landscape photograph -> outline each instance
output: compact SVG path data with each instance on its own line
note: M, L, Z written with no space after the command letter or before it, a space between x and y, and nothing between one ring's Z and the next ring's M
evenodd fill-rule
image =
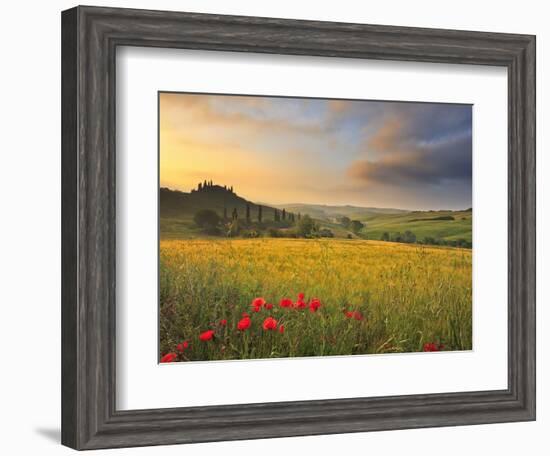
M463 104L158 92L159 132L159 359L161 363L301 357L461 351L472 350L472 106Z

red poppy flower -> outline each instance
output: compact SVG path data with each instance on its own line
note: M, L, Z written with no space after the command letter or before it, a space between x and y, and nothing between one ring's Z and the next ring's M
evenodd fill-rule
M302 300L298 300L295 305L297 308L301 308L302 309L306 307L306 303Z
M243 331L249 328L251 324L251 319L248 317L250 316L246 316L240 320L237 325L237 329L241 331Z
M271 310L273 308L273 304L269 303L265 304L265 308L268 310Z
M208 341L212 339L214 335L214 331L212 330L208 330L200 334L199 339L202 341Z
M313 299L312 299L310 303L309 308L311 312L315 312L321 307L321 303L319 299L315 298Z
M299 293L298 295L298 299L299 301L303 301L305 296L304 293Z
M281 299L280 304L281 307L286 308L292 307L293 303L291 299L286 298L282 298L284 299Z
M176 353L169 353L163 356L162 357L160 361L162 363L168 363L176 361L177 355Z
M177 345L176 347L179 352L183 352L184 350L188 348L189 344L188 340L183 342L178 344Z
M264 298L260 297L256 298L252 301L252 307L259 308L263 306L266 302Z
M259 312L261 309L261 307L253 307L252 310L252 312Z
M222 326L226 326L227 325L227 321L226 319L222 319L220 322L221 327Z
M283 334L285 330L284 325L280 325L279 327L279 331L282 335Z
M271 317L269 317L264 320L263 325L262 325L264 330L275 330L277 327L277 320Z
M423 347L423 351L426 352L431 352L440 351L443 347L443 345L439 345L435 343L431 342L429 343L425 343Z
M361 312L357 311L344 311L345 316L348 318L352 318L359 321L363 320L364 317L363 316Z

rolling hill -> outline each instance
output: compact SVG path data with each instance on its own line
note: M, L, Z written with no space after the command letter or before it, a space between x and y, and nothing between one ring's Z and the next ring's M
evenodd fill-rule
M472 211L470 209L461 211L450 211L446 210L438 211L416 211L399 214L386 214L370 215L361 220L366 223L365 233L368 239L380 239L385 231L390 234L399 232L403 233L408 230L414 233L419 241L427 237L452 241L462 239L468 242L472 243Z
M199 211L205 209L213 210L219 217L230 216L235 209L239 217L242 221L246 215L247 205L250 209L251 220L258 221L260 205L248 201L235 193L232 189L225 186L212 184L207 186L202 186L198 189L186 192L161 187L159 195L160 229L161 238L192 238L205 236L196 226L193 220L194 215ZM276 208L262 205L262 216L264 220L273 220Z
M225 208L230 214L233 209L237 210L239 216L245 216L247 203L249 205L252 214L256 214L258 210L258 205L248 201L227 188L218 185L214 185L207 189L199 191L183 192L166 188L160 188L160 217L174 217L186 219L192 219L195 213L202 209L209 209L213 210L222 216ZM264 207L264 211L274 211L274 208Z
M362 220L367 217L382 214L404 214L409 213L409 211L400 209L386 208L364 207L348 205L344 205L340 206L332 205L306 204L295 203L283 206L288 210L298 213L307 214L314 218L324 220L334 220L345 216L354 219ZM284 207L278 205L275 207Z
M269 205L253 203L235 193L232 188L210 183L189 192L184 192L161 187L159 195L160 213L160 237L167 239L208 237L194 224L193 217L199 210L208 209L215 211L219 216L228 219L235 209L240 220L245 220L247 205L250 209L251 223L258 225L259 208L262 207L262 221L260 225L264 231L271 227L281 228L281 224L275 221L275 212L285 209L287 214L308 214L316 222L320 229L330 230L335 238L358 238L380 240L386 232L392 240L399 233L412 232L419 242L429 238L431 243L437 243L441 240L451 242L461 240L472 243L472 209L460 211L409 211L400 209L365 207L346 205L342 206L309 204ZM361 221L366 226L358 233L354 233L340 223L342 216Z

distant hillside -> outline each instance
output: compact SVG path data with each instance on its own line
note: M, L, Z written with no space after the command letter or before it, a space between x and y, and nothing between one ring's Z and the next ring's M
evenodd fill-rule
M472 213L471 209L460 211L452 211L448 210L438 211L417 211L400 214L385 214L371 215L364 219L366 226L365 233L369 239L380 239L385 232L391 235L398 232L403 233L407 230L413 232L419 241L425 238L441 239L449 241L455 241L461 239L471 243L472 239Z
M194 223L194 217L200 210L207 209L215 211L222 221L225 228L220 226L221 233L225 233L235 211L244 230L255 231L258 236L276 236L269 231L274 229L278 232L277 236L290 236L301 216L308 215L313 219L320 235L337 238L383 240L453 245L471 245L472 237L472 209L461 211L408 211L399 209L366 207L305 204L292 204L275 207L251 202L240 196L230 187L214 184L210 181L206 181L190 192L185 192L164 188L160 188L160 232L162 238L198 238L209 237ZM349 224L345 224L341 217L362 222L363 227L354 231ZM246 220L247 206L250 212L250 220ZM286 219L282 216L285 209ZM260 206L262 214L260 221Z
M213 185L207 188L190 192L189 193L165 188L160 188L160 217L192 218L196 212L202 209L210 209L215 211L220 217L224 212L224 207L230 214L235 208L240 216L244 216L246 211L247 204L249 204L251 212L254 213L258 211L258 205L248 201L227 188L219 185ZM270 209L275 210L264 206L264 211Z
M344 216L354 219L359 219L361 220L369 216L380 214L402 214L407 213L410 211L400 209L386 208L364 207L347 205L340 206L332 205L304 204L297 203L283 206L288 210L295 212L309 215L314 218L328 220L340 218Z
M248 205L252 222L258 222L260 205L255 204L236 194L231 187L218 185L206 181L190 192L184 192L161 187L159 196L160 226L160 233L162 238L191 238L204 237L204 235L196 225L193 220L196 213L204 209L212 210L221 218L227 220L231 218L235 209L240 220L245 220ZM283 216L280 210L262 204L262 220L266 222L275 220L275 210L279 217Z

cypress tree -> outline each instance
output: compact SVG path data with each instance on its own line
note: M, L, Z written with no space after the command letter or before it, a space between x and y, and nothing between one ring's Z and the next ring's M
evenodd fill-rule
M234 208L232 214L232 219L236 220L238 217L238 213L236 208Z
M282 220L285 221L286 219L286 211L284 208L282 211Z
M246 218L247 222L250 222L250 206L248 202L246 205Z
M279 213L277 209L274 209L274 221L278 222L280 220Z
M262 207L260 204L258 207L258 220L261 224L262 220Z

